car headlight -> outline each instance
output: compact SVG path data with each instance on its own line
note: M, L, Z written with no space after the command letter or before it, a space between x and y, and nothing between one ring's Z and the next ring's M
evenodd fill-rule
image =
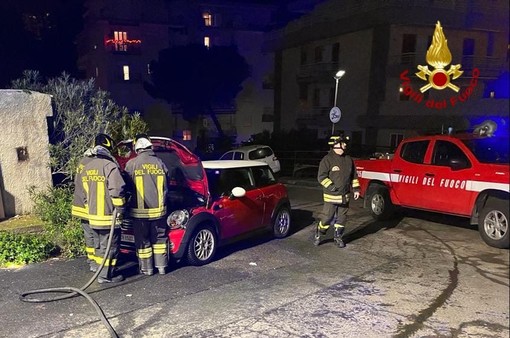
M174 211L169 215L167 219L167 223L171 230L172 229L177 229L181 228L185 229L187 223L189 219L189 212L186 210L178 210Z

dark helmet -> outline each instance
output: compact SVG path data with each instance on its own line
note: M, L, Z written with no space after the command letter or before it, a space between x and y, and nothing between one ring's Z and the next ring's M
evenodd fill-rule
M337 144L344 143L347 145L348 145L350 140L349 136L344 136L343 134L341 135L333 135L329 138L328 143L329 146L330 144L330 147L334 147Z
M108 135L100 133L95 137L94 144L96 146L101 146L105 148L109 151L112 152L114 146L114 142L112 138Z

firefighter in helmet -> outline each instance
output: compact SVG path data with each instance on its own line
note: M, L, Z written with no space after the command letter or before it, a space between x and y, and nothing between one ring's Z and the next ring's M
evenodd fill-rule
M95 138L92 158L83 167L80 176L85 192L90 227L97 237L99 242L94 254L96 262L99 266L105 259L104 266L98 276L98 283L110 283L123 281L124 277L116 269L121 230L120 223L125 211L127 191L127 187L119 166L112 154L114 143L113 139L105 134L98 134ZM109 252L105 252L110 238L110 231L113 221L115 221L113 235ZM114 211L117 211L117 220L113 219Z
M152 149L152 143L148 135L138 135L134 141L134 149L138 156L128 161L125 169L131 180L134 190L130 205L130 216L133 221L136 251L139 263L140 273L147 275L152 275L156 267L159 274L165 274L168 263L168 238L166 220L168 195L168 169L161 159L157 157Z
M355 199L359 199L359 183L353 160L350 156L346 154L349 138L342 135L332 135L328 143L332 149L324 156L319 165L318 176L318 180L323 188L323 194L324 204L322 213L315 232L314 245L316 246L320 245L321 239L321 235L325 235L328 229L333 225L334 229L334 240L337 246L341 248L346 247L342 239L346 224L350 195L352 190Z

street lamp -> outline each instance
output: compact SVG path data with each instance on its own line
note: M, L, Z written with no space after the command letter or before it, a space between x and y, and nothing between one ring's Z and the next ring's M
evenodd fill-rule
M345 71L343 70L338 70L334 77L334 78L336 82L335 88L334 107L337 107L338 86L339 81L345 73ZM334 127L335 123L333 121L332 123L332 130L331 135L333 135L334 131Z

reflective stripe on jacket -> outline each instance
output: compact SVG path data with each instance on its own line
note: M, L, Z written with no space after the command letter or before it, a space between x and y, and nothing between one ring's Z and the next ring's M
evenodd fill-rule
M359 191L359 183L356 170L352 158L348 155L338 155L332 149L328 154L324 156L319 165L318 176L318 181L323 188L323 195L324 201L337 204L346 204L349 200L349 194L351 190L351 186L354 192ZM336 190L332 191L333 186Z
M140 151L136 157L128 161L126 165L126 171L129 175L134 186L134 193L131 200L130 207L130 216L139 219L158 219L166 216L167 210L168 176L168 169L161 159L157 157L153 151L149 149L145 149Z
M82 182L81 175L86 164L93 159L94 153L92 149L88 149L84 154L84 157L80 161L76 169L74 181L74 189L73 200L71 210L71 215L81 219L88 220L88 207L86 203L87 198L83 183Z
M122 209L125 207L125 198L127 186L121 174L121 171L117 163L103 147L94 158L84 166L81 176L83 187L86 193L88 209L89 222L92 228L102 228L109 227L112 222L112 216L115 208Z

